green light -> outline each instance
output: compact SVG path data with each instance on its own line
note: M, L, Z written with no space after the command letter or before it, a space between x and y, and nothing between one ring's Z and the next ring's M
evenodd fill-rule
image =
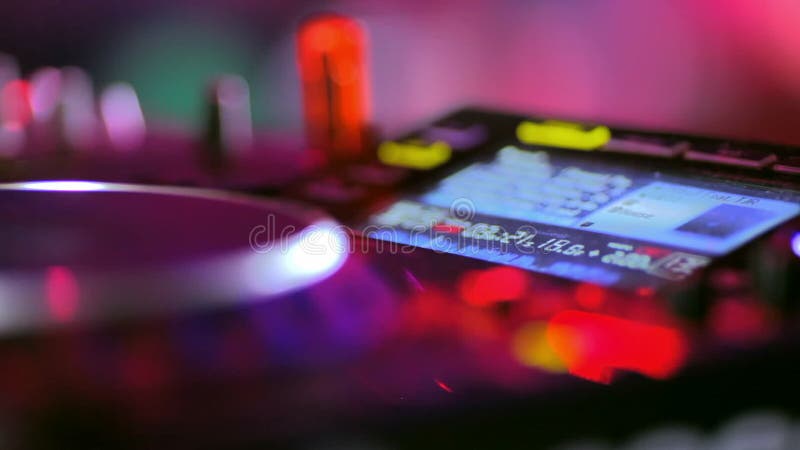
M239 74L251 80L258 62L257 55L249 44L247 35L241 28L227 27L220 23L194 17L186 18L171 17L139 27L111 49L101 72L106 82L120 80L130 82L136 89L146 118L185 123L195 128L201 127L205 120L204 100L209 84L215 77L227 73Z

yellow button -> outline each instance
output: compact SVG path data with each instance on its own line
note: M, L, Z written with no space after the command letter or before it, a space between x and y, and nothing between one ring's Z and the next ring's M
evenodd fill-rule
M609 128L605 126L595 126L588 129L582 125L576 123L557 121L545 121L541 122L523 121L518 126L516 132L519 141L526 144L541 145L587 151L598 149L610 141L611 135Z
M420 140L410 140L401 142L393 141L387 141L382 143L378 148L377 154L380 161L387 165L416 169L427 170L437 167L445 163L451 158L452 150L448 144L442 141L438 141L428 144Z

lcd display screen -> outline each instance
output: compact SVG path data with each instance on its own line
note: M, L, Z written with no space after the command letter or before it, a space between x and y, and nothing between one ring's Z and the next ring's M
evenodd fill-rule
M712 258L727 254L800 212L800 196L792 191L773 189L720 180L703 179L660 172L547 150L525 149L510 145L502 148L490 158L459 169L418 193L406 197L371 216L364 233L373 238L491 261L578 280L629 288L646 286L657 287L668 281L682 280L711 262Z

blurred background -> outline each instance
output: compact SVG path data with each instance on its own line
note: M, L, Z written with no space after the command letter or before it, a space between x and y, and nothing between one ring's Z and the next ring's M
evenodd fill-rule
M800 144L800 3L795 0L669 0L642 2L638 0L464 0L457 2L406 0L279 1L269 0L80 0L3 0L0 4L0 51L17 56L26 74L41 65L79 65L89 70L99 87L113 81L129 81L138 91L149 125L197 129L203 121L202 94L209 79L222 72L240 73L251 82L254 121L262 128L289 133L302 132L301 96L295 61L295 28L302 17L317 11L343 12L361 19L370 34L372 115L379 128L390 133L402 131L444 112L466 104L513 110L555 114L619 123Z

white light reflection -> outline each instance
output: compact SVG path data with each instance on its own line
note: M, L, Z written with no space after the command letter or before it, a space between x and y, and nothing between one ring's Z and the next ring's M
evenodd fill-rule
M93 191L98 191L105 190L107 186L103 183L87 181L34 181L32 182L15 183L11 185L20 189L39 191L74 191L78 192Z
M335 221L321 221L311 225L296 236L292 237L286 245L276 245L270 253L249 253L245 266L245 282L252 293L258 295L273 295L313 284L335 273L347 260L348 238Z
M102 118L110 141L113 147L119 150L128 151L135 149L143 144L146 132L145 121L136 92L129 83L116 83L107 87L102 94L100 102Z

